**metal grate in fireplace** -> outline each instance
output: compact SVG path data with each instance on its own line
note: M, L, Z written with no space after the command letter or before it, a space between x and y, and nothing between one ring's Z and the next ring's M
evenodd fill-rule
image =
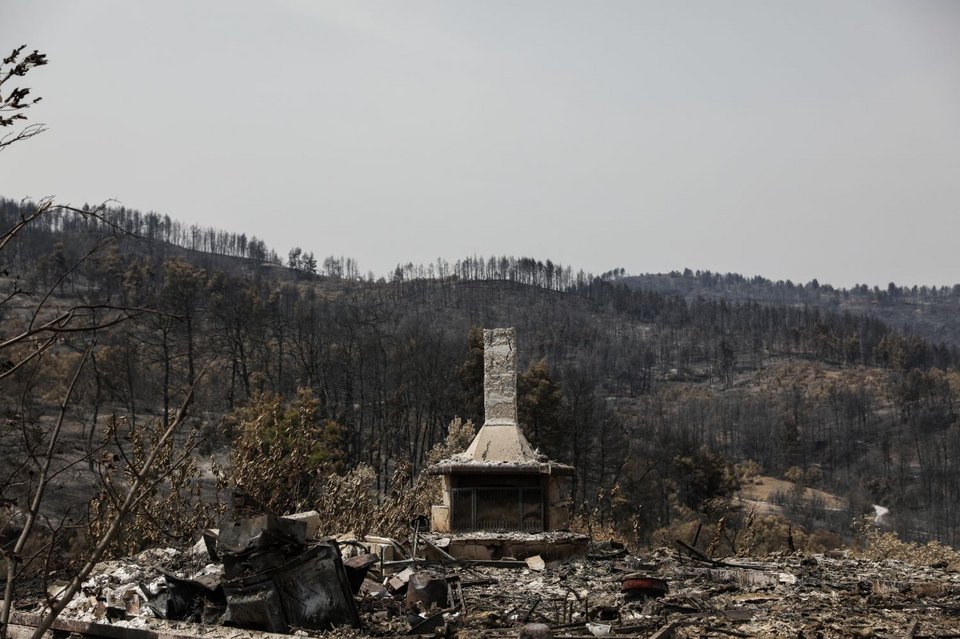
M454 488L452 498L452 521L454 532L501 531L543 532L544 528L544 520L542 490L538 488L528 488L479 487L475 488Z

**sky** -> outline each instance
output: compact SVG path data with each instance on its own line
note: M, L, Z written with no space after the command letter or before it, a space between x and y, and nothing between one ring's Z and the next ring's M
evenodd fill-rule
M357 258L362 272L387 273L397 264L476 255L529 255L597 273L621 266L629 273L698 269L850 286L856 283L949 285L960 281L960 3L949 0L660 1L470 0L380 2L300 0L246 1L0 0L0 53L24 43L47 54L50 64L32 71L22 84L44 98L29 114L49 130L0 153L0 195L13 198L54 196L73 205L115 199L125 206L259 237L284 257L290 248Z

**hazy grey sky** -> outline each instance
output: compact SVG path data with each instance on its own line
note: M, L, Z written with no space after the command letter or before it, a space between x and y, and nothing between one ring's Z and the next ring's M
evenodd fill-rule
M324 256L346 254L379 276L396 264L475 254L531 255L598 272L622 265L629 272L657 272L688 267L841 284L948 284L960 279L960 3L948 0L623 2L505 1L384 2L254 1L0 1L0 50L24 44L47 53L51 63L29 75L29 85L45 99L30 114L50 131L0 154L0 194L10 197L53 195L76 204L115 198L127 206L261 237L282 255L294 244Z

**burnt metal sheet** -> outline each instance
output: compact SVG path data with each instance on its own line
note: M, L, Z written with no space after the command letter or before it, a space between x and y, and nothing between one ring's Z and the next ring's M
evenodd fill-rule
M344 625L359 627L359 621L350 586L337 545L333 542L321 542L280 566L257 574L230 580L224 584L227 597L229 623L240 627L261 629L273 632L288 632L294 628L325 630Z
M151 600L149 605L158 617L176 621L207 622L221 617L226 605L225 593L218 580L212 577L205 579L184 579L166 571L162 571L165 578L165 590Z
M355 557L348 558L343 561L345 569L351 588L353 594L357 594L367 575L371 567L379 563L380 559L376 554L366 553Z
M274 568L285 564L304 551L304 547L280 547L246 552L238 554L228 553L222 553L222 558L225 577L229 579L237 579L245 577L255 577Z
M227 597L227 611L223 624L242 628L281 633L287 633L289 628L283 608L280 601L280 596L271 578L266 578L262 581L236 584L225 583L224 587Z
M444 608L449 605L449 596L446 576L434 574L424 571L415 573L410 577L406 597L406 606L411 609L418 607L425 611L435 607Z
M306 540L307 524L305 520L297 520L265 515L257 517L225 523L219 531L218 545L220 554L238 554L273 547L294 546L303 546Z
M656 598L664 596L669 592L669 586L667 582L658 578L648 577L641 574L635 573L623 577L621 591L627 600L641 598Z

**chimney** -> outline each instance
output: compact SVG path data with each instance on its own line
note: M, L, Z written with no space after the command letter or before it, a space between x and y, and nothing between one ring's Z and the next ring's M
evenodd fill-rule
M517 425L517 383L515 333L514 328L484 329L484 425Z

